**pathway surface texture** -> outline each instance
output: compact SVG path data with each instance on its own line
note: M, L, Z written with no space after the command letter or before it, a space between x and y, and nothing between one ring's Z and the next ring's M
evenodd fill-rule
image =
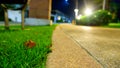
M75 26L66 24L62 24L58 26L55 30L53 34L53 36L52 41L53 39L52 48L51 47L52 51L49 55L47 61L47 67L45 68L102 68L101 64L93 57L80 45L72 38L71 39L71 35L66 33L70 32L69 31L69 30L71 31ZM74 29L73 32L74 34Z
M92 56L105 68L120 68L120 29L114 28L110 28L94 27L81 26L65 25L61 25L62 30L73 39L83 48Z

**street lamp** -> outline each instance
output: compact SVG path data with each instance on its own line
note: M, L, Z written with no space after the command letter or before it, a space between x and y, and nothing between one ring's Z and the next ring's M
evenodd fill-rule
M74 9L75 15L75 19L78 15L78 11L80 11L78 9Z
M75 18L77 18L79 10L78 9L78 0L76 0L75 5L75 9L74 10L75 14Z

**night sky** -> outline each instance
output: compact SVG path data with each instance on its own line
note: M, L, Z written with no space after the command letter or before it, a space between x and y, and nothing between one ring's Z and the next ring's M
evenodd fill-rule
M52 0L52 10L58 10L64 13L69 16L72 16L70 17L74 16L75 2L75 0L68 0L68 2L65 1L67 0ZM83 5L83 1L82 0L78 0L80 1L79 4L79 5Z
M76 0L52 0L52 10L58 10L62 12L71 17L75 16L74 15L75 3ZM79 7L78 7L80 10L80 14L84 8L85 8L83 0L78 0L79 2ZM111 0L112 4L113 2L119 5L120 7L120 0ZM117 11L118 13L117 14L120 19L120 10L119 6ZM69 2L66 2L67 1Z

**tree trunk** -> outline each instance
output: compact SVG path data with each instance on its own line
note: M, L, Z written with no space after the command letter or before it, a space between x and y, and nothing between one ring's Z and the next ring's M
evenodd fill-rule
M5 21L5 29L8 30L9 30L9 25L8 14L7 9L4 9L4 13Z
M110 0L106 0L106 10L109 10L110 8Z
M109 10L109 6L110 0L103 0L103 10Z
M27 2L22 8L22 19L21 26L23 31L24 29L24 25L25 17L24 19L25 11L25 10L30 2L30 0L27 0Z
M106 0L103 0L103 10L105 10L106 4Z

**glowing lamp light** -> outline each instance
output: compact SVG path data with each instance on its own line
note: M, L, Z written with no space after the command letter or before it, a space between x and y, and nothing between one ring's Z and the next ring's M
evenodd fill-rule
M68 0L64 0L67 2L68 2Z
M61 20L61 16L58 16L57 19L60 20Z
M79 10L78 9L74 9L76 19L78 15L78 13Z
M79 10L78 9L74 9L74 12L78 12Z
M92 10L89 8L88 7L85 11L85 14L88 16L92 14Z

